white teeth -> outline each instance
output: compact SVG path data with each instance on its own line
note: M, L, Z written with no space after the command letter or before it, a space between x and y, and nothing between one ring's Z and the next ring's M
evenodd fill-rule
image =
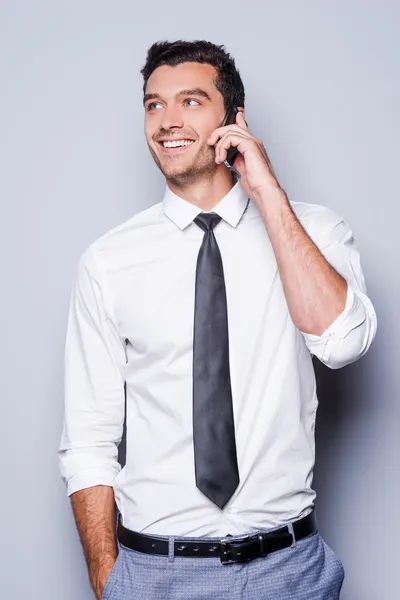
M182 140L178 140L176 141L172 141L162 142L164 147L170 148L171 147L187 146L192 144L194 142L192 141Z

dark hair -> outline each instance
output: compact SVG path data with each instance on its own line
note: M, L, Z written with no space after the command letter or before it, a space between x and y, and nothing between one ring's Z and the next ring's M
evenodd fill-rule
M174 66L187 62L192 62L208 64L216 68L217 73L214 84L223 97L226 112L232 105L244 107L245 95L244 87L239 72L236 67L234 59L225 49L224 45L217 45L204 40L196 40L191 42L180 40L172 42L164 41L154 43L148 50L145 64L140 72L144 77L143 94L145 94L148 80L155 69L163 65Z

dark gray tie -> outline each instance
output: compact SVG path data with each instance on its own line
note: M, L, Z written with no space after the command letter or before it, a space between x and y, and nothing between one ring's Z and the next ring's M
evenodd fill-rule
M222 217L214 213L201 213L193 221L205 232L198 256L196 274L193 357L193 425L196 487L221 509L229 501L239 483L230 375L228 327L226 293L222 260L220 251L213 230Z

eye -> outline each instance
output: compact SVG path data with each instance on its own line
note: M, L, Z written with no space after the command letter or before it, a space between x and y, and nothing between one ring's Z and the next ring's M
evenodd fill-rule
M148 103L147 107L147 111L153 110L152 109L153 107L157 105L161 106L160 103L156 102L151 102L149 103Z
M196 102L194 103L199 104L199 102L197 100L193 99L189 99L191 98L187 99L186 98L185 102Z

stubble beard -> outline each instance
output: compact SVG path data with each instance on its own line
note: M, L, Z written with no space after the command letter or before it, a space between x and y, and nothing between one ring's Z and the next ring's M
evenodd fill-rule
M167 180L179 187L186 186L200 181L206 179L212 178L218 166L215 162L215 153L214 149L207 145L201 147L191 163L184 165L175 164L174 157L167 159L163 166L153 149L148 145L151 154L156 164ZM177 156L176 164L180 160Z

